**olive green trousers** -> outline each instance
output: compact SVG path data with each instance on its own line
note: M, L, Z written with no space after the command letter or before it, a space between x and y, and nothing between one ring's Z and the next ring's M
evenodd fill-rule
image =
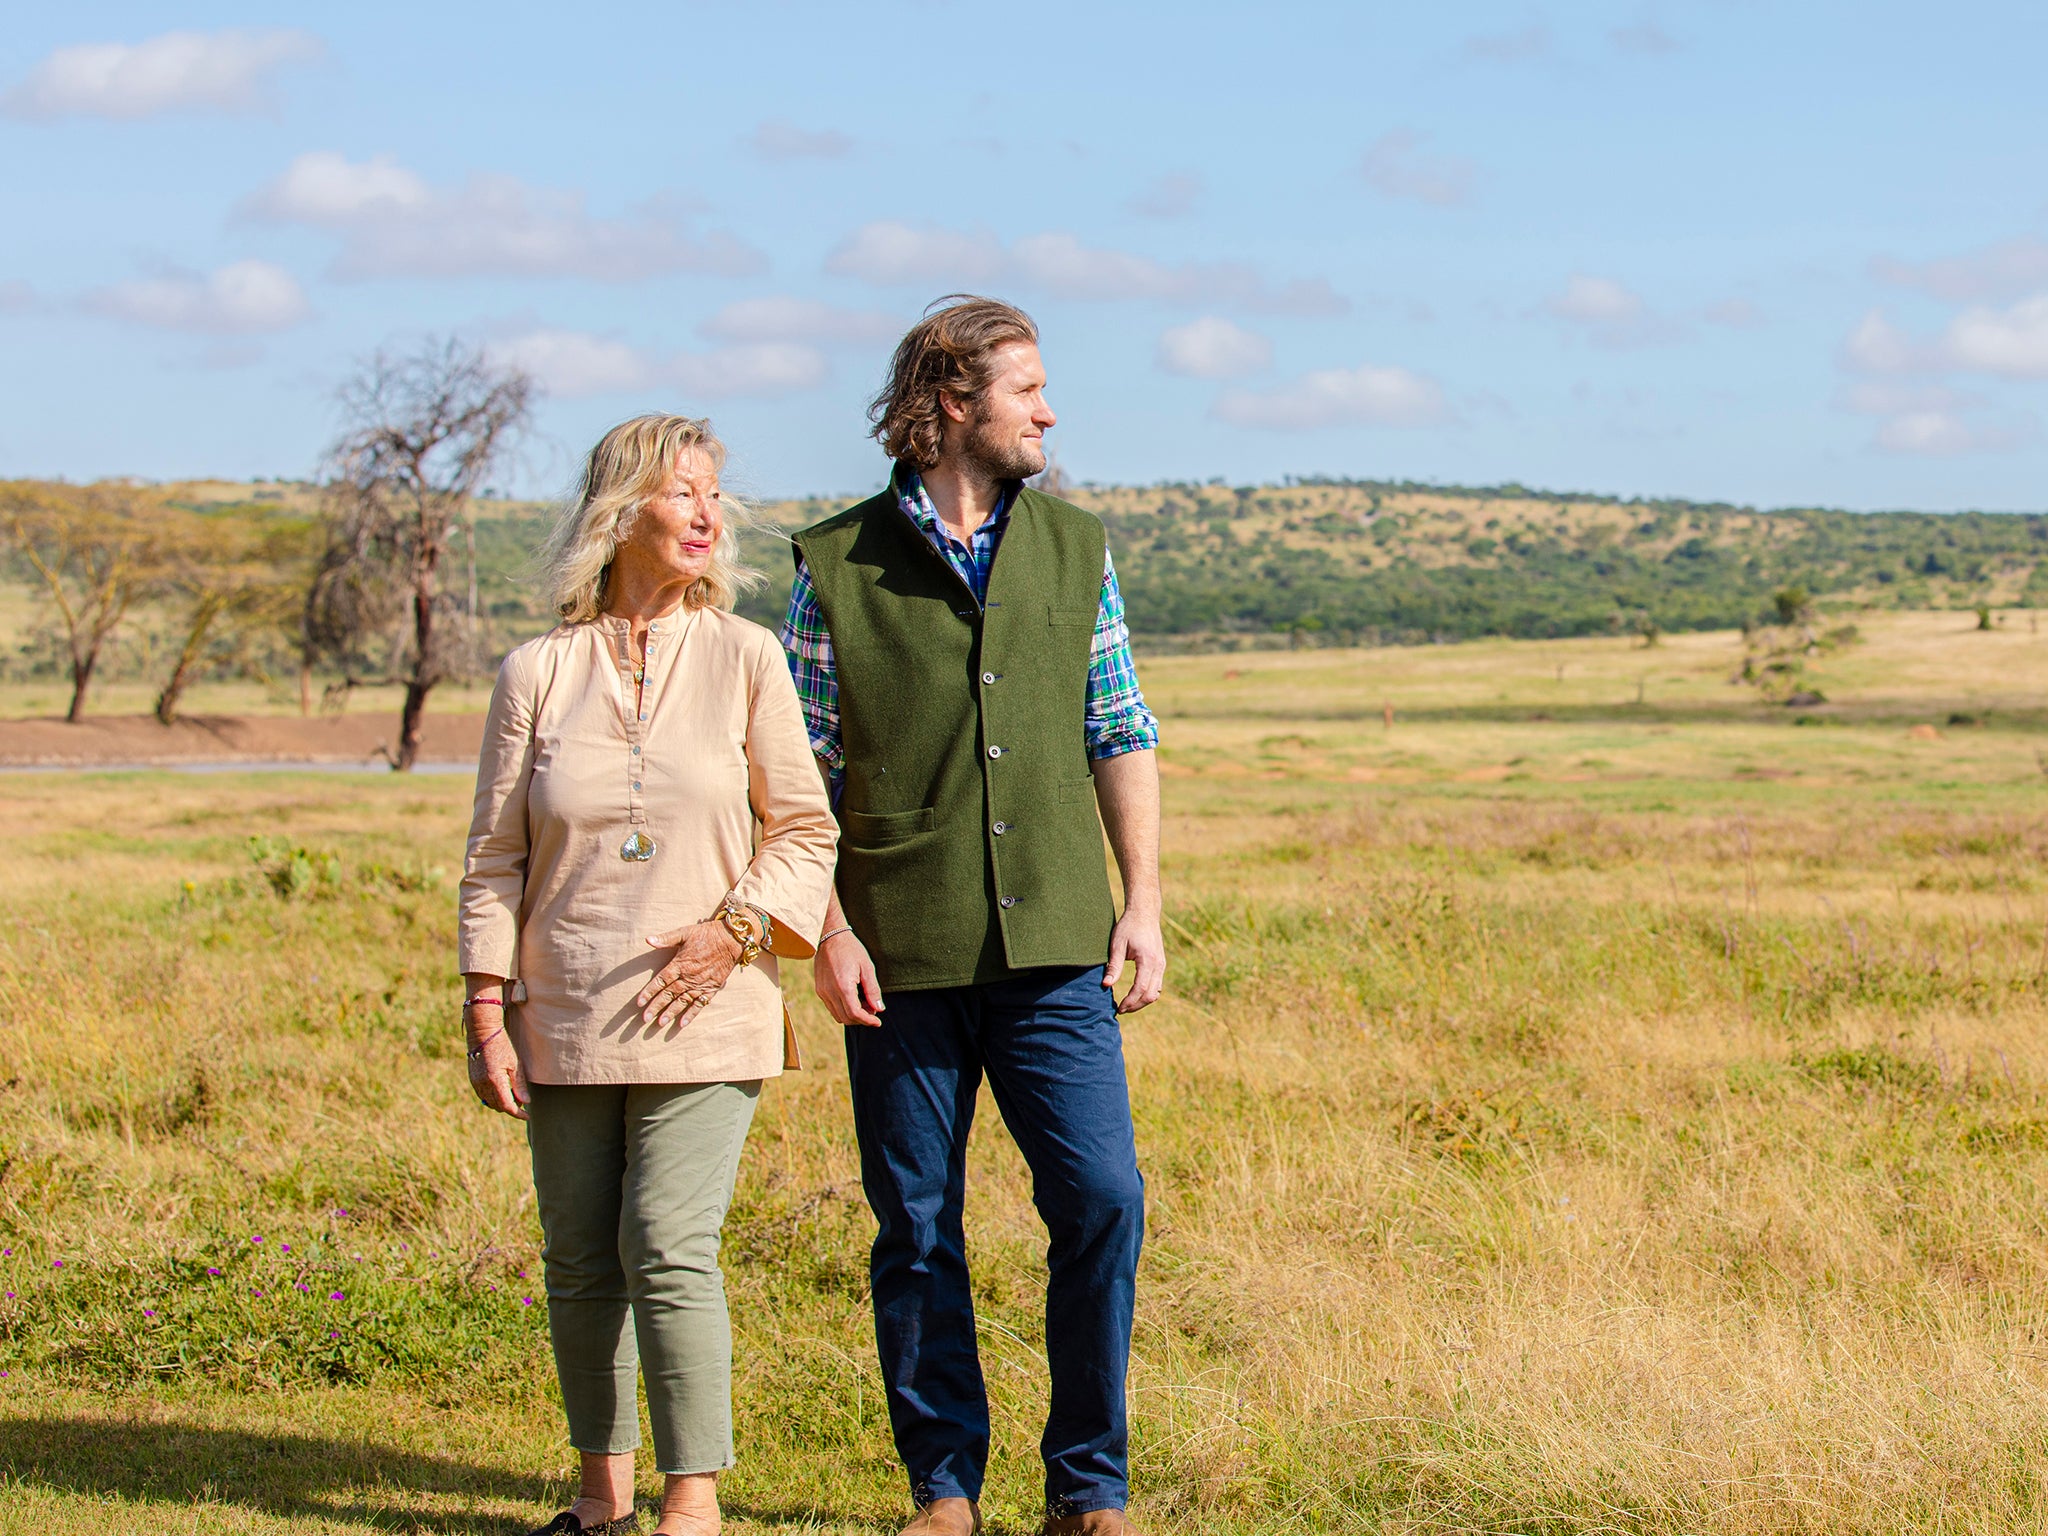
M731 1333L717 1250L742 1148L758 1096L759 1082L682 1085L532 1085L528 1138L544 1240L543 1255L552 1344L572 1443L581 1452L619 1454L638 1448L637 1375L644 1373L658 1471L672 1475L719 1471L734 1464L730 1398Z

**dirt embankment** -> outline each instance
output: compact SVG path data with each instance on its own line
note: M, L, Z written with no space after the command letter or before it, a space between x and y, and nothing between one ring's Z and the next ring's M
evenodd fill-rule
M391 760L399 740L399 715L381 712L310 718L283 716L192 716L165 727L150 716L90 717L74 725L57 718L0 720L0 766L34 767L260 762L357 764ZM484 721L482 714L430 714L423 721L422 762L476 762Z

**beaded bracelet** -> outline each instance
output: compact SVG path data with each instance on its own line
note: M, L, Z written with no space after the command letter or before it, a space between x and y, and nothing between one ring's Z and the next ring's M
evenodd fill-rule
M480 997L466 998L463 1006L467 1008L490 1007L502 1009L505 1005L501 998Z

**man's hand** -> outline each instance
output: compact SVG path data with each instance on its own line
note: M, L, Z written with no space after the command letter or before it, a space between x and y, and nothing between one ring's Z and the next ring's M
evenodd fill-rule
M814 965L814 990L835 1021L844 1026L880 1027L885 1006L875 966L861 941L850 929L838 932L819 946Z
M1166 961L1159 917L1127 910L1113 928L1103 982L1104 987L1114 989L1128 960L1135 968L1133 983L1117 1007L1118 1014L1133 1013L1156 1001L1162 993Z

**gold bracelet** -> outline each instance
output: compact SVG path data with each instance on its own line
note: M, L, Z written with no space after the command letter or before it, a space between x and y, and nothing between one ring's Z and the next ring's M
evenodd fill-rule
M736 901L728 894L718 911L717 919L741 946L741 953L736 963L739 967L751 965L760 955L762 948L760 937L756 935L752 920Z

